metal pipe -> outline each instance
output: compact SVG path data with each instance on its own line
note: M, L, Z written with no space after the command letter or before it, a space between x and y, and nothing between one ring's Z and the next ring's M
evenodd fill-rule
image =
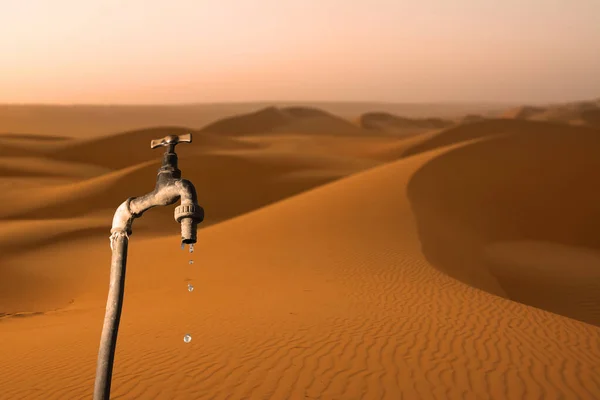
M129 237L132 233L132 224L134 219L142 216L144 212L153 207L170 205L181 199L181 205L175 208L175 220L181 224L181 237L182 243L195 243L197 226L204 218L204 211L197 203L197 196L193 184L187 180L181 178L181 172L177 167L177 156L174 150L176 144L182 142L191 142L191 135L169 136L160 140L152 141L151 148L162 146L169 146L163 158L163 164L158 172L155 190L143 196L127 198L117 209L113 218L110 240L112 254L109 291L98 356L93 400L109 400L115 352L119 325L123 302L126 266Z
M110 237L111 243L112 255L110 277L110 283L105 315L101 339L101 344L98 356L96 380L94 390L94 400L108 400L110 396L111 382L114 358L118 331L123 302L126 268L128 242L129 240L127 233L121 232L116 232Z

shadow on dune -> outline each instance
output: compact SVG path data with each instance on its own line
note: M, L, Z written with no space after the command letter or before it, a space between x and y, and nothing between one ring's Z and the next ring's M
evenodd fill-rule
M600 108L596 108L594 109L584 110L581 115L582 119L587 125L592 126L598 128L600 128Z
M33 248L37 250L41 249L59 242L71 242L75 240L84 239L89 237L106 236L106 242L108 247L110 231L110 220L107 220L106 226L92 226L84 228L78 228L74 230L62 232L57 234L47 235L40 235L33 237L29 240L21 242L17 245L5 246L0 245L1 254L0 259L4 259L13 255L18 254ZM0 275L3 271L0 268Z
M14 140L4 139L0 138L0 157L23 157L38 156L44 152L38 150L37 147L34 147L28 144L24 146L14 142Z
M437 156L415 173L408 186L408 195L415 215L424 254L432 264L446 273L466 283L495 294L593 324L600 325L600 264L591 261L600 259L595 250L600 249L600 191L598 187L600 172L600 132L590 129L524 121L488 121L450 130L418 147L422 150L431 149L486 134L497 133L486 140L468 144ZM565 247L572 254L593 253L597 256L579 257L571 264L567 263L559 270L534 254L545 254L552 260L552 252L566 254Z
M57 136L29 134L0 133L0 157L18 157L41 156L58 148L70 142L73 138Z

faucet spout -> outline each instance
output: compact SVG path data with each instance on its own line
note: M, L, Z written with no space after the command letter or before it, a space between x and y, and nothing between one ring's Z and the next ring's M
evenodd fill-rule
M118 208L114 216L111 232L112 235L122 232L131 235L132 231L131 227L134 219L142 216L144 212L154 207L171 205L181 199L181 205L176 208L174 216L176 221L182 225L182 242L188 244L196 242L196 232L198 223L202 222L204 218L204 213L203 208L198 205L196 191L194 186L189 180L183 179L161 179L160 172L156 187L152 192L140 197L131 197L124 201Z
M176 221L181 224L181 239L183 244L192 244L197 242L197 225L204 220L204 210L198 204L196 191L194 185L188 180L181 178L181 172L177 166L177 155L175 151L175 145L179 143L191 143L191 134L179 136L168 136L162 139L152 141L151 148L162 146L169 146L163 157L163 163L157 174L156 186L152 192L140 197L130 197L119 206L114 214L111 231L110 244L112 255L109 291L97 365L94 393L94 400L108 400L110 396L111 381L116 342L123 300L125 275L129 237L132 233L132 226L134 219L141 217L144 212L154 207L171 205L181 199L181 204L175 208L174 216Z
M192 183L188 180L182 179L178 183L181 202L180 206L176 207L174 215L175 220L181 224L181 238L182 244L192 244L197 242L197 225L204 220L204 209L197 204L197 197L195 189Z

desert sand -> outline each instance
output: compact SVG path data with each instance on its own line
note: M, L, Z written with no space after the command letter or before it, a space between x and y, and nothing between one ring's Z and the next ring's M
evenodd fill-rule
M91 399L108 283L110 260L109 233L113 212L124 199L152 191L163 150L150 150L149 141L170 134L193 133L193 143L177 146L183 177L193 181L206 214L194 253L181 250L173 206L150 210L134 223L129 247L125 299L114 369L112 399L600 399L600 188L600 132L592 117L595 107L579 107L577 113L552 111L552 116L569 115L565 122L533 117L548 110L543 106L507 110L500 119L477 108L461 110L468 118L459 118L455 109L433 114L399 114L390 107L368 108L352 116L324 107L262 105L243 109L235 107L211 119L212 108L196 115L188 109L93 109L77 120L72 107L1 107L0 141L0 399Z

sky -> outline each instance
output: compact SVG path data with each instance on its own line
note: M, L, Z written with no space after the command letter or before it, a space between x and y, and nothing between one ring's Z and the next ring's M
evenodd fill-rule
M0 5L0 103L123 104L278 101L482 102L553 102L583 100L600 97L600 0L168 0L1 0Z

